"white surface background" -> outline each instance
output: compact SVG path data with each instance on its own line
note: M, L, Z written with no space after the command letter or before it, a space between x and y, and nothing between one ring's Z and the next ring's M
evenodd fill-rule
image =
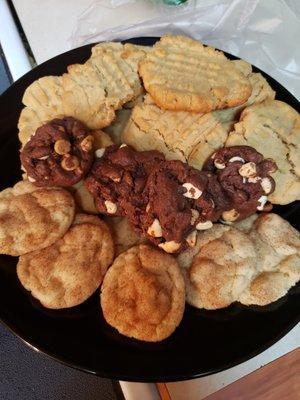
M217 31L213 20L206 19L207 24L204 38L206 42L245 58L276 78L300 99L300 80L298 75L300 68L300 55L298 43L300 35L295 33L300 27L299 21L300 11L300 1L296 0L281 1L277 0L242 0L249 13L244 13L238 8L242 2L238 0L229 1L208 0L192 2L198 5L220 3L227 7L231 3L226 15L236 7L235 14L242 18L240 28L248 17L247 32L240 30L236 20L231 25L231 33L227 30L229 24L225 23L226 13L220 14ZM139 5L129 4L126 9L120 8L103 7L104 4L108 5L109 1L88 2L84 0L49 0L41 2L40 0L13 0L17 12L37 63L40 63L70 49L72 45L80 44L115 35L111 38L130 36L131 32L135 32L134 36L159 34L165 29L170 31L170 25L157 28L152 24L143 23L137 27L126 29L126 24L140 21L141 17L154 18L158 15L152 7L142 1L138 1ZM199 400L258 368L299 346L300 340L300 325L266 351L241 365L211 376L190 381L167 384L173 400ZM127 400L150 400L159 398L154 385L120 382ZM183 24L181 17L184 13L178 8L178 15L172 17L181 24L180 31L186 31L191 24L189 20ZM203 34L203 21L197 21L194 17L193 22L194 32L199 33ZM261 15L253 14L254 4ZM121 31L118 26L121 22L124 26ZM172 24L171 31L178 29ZM94 4L93 8L88 8L89 4ZM76 35L70 40L73 31Z

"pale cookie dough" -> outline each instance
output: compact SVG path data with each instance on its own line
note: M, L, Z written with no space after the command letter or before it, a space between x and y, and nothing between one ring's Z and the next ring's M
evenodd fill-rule
M268 101L248 107L242 112L239 123L235 124L234 129L230 134L226 142L226 146L245 145L253 147L266 158L271 158L275 160L279 170L272 175L276 183L275 191L269 196L269 200L275 204L287 204L293 201L300 199L300 118L299 113L287 104L277 100Z
M104 317L108 323L119 331L123 335L144 341L155 342L163 340L173 333L183 317L185 302L185 294L184 281L176 261L173 257L161 251L146 245L138 245L119 255L105 276L101 291L101 304Z
M100 285L108 267L111 263L114 255L112 238L109 229L104 222L97 217L89 215L83 215L79 214L75 218L73 225L62 238L52 245L42 250L32 252L20 257L17 267L18 278L24 287L47 308L56 309L72 307L82 303L92 295Z
M223 53L210 47L204 47L202 43L183 36L174 36L164 35L153 47L152 51L148 52L146 58L139 63L139 72L143 80L145 88L153 98L156 104L165 109L180 111L187 111L208 113L213 110L231 107L244 103L251 94L251 85L249 81Z
M241 294L245 289L255 274L255 250L252 241L243 233L232 227L220 228L216 225L211 230L202 234L202 241L199 252L193 259L189 269L183 269L185 277L187 302L196 307L212 310L226 307L237 300Z
M6 189L0 193L0 253L18 256L35 250L42 249L52 244L63 236L73 221L75 206L73 198L66 190L59 188L40 188L27 181L21 181L12 188Z

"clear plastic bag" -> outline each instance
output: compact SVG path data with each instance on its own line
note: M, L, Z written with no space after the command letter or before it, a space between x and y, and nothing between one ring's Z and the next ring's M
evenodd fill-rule
M72 47L77 47L88 43L112 40L120 40L142 36L160 36L165 33L184 34L244 59L268 73L280 82L300 100L300 53L298 43L300 35L300 0L191 0L179 6L169 6L158 0L99 0L92 3L80 17L70 39Z

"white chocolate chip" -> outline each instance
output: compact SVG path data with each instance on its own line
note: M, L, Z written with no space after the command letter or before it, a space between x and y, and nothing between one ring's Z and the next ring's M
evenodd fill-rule
M95 156L98 158L101 158L103 156L105 152L105 148L99 148L101 149L97 149L95 152Z
M49 158L49 155L45 155L47 156L39 157L38 160L45 160Z
M267 196L262 195L258 200L258 201L260 204L261 205L257 206L257 210L262 211L263 211L264 207L265 203L266 205L267 200Z
M199 212L197 210L193 209L191 209L192 216L191 217L191 225L195 225L194 224L199 217Z
M209 221L202 222L200 222L196 225L196 229L199 230L205 230L209 229L213 227L213 223L212 222L208 220Z
M262 189L264 190L265 194L269 194L271 192L272 188L272 183L269 178L266 177L262 179L261 182Z
M148 203L146 207L146 212L149 212L150 210L150 203Z
M247 180L244 176L242 179L242 183L244 184L248 181Z
M193 185L194 184L188 183L184 183L182 186L187 189L187 192L182 195L185 196L185 197L193 199L197 199L202 195L202 191Z
M177 242L173 241L166 241L168 242L160 243L158 246L164 250L165 252L169 253L173 253L177 251L180 248L181 244Z
M219 160L214 160L214 164L217 169L223 169L227 166L223 163L219 162Z
M249 183L256 183L262 179L261 177L257 176L253 177L249 177L248 180Z
M104 203L107 211L109 214L115 214L117 210L117 205L114 203L108 200L107 199Z
M35 179L30 176L28 176L28 181L31 182L36 182L36 179Z
M92 135L88 135L81 141L80 145L83 151L88 152L92 150L94 141L94 137Z
M147 231L148 235L149 235L153 237L162 237L162 229L159 221L156 217L153 222L149 227Z
M121 144L119 148L122 148L127 146L127 145L123 143L124 144Z
M257 172L256 168L256 164L252 162L249 162L240 167L239 172L240 175L244 177L251 177L255 176L256 172Z
M244 163L245 163L245 161L242 157L236 156L231 158L230 157L229 162L233 162L238 161Z
M197 237L197 231L195 230L193 231L187 236L186 241L188 243L189 247L194 247L196 245Z
M222 212L222 218L224 222L234 222L239 217L239 213L234 209L231 210Z

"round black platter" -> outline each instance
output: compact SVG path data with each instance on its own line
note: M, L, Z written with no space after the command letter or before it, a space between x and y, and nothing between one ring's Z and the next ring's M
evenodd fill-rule
M67 365L108 378L135 381L174 381L194 378L218 372L243 362L266 349L282 337L299 321L300 309L300 285L293 288L286 297L267 307L244 307L236 303L226 309L215 311L206 311L187 306L182 323L173 335L165 341L155 344L144 343L123 337L105 323L99 305L99 291L82 305L68 310L54 311L45 309L20 286L16 274L16 258L0 255L0 319L7 327L34 349L42 352ZM35 80L45 75L59 75L66 71L66 67L71 64L84 62L90 55L91 44L60 55L38 66L12 85L0 98L0 190L12 185L21 178L18 153L17 122L22 106L21 101L24 89ZM299 205L295 203L284 207L275 207L275 211L284 217L298 229L300 228ZM298 110L300 104L288 91L272 78L262 72L277 93L277 99L285 101ZM151 45L158 39L152 38L137 38L129 41L139 44Z

